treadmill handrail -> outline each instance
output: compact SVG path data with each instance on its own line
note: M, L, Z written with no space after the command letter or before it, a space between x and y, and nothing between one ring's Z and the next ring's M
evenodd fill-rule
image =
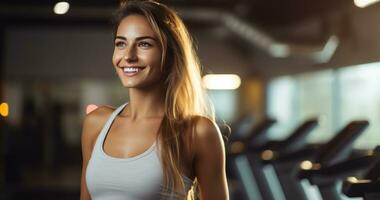
M353 177L349 177L343 182L342 191L346 196L351 197L364 197L365 194L372 193L380 193L379 191L380 185L380 180L379 180L357 179Z
M331 165L339 162L347 158L351 151L351 147L353 143L363 132L368 126L369 122L365 120L359 121L352 121L347 125L340 131L339 131L337 135L327 143L320 148L316 153L314 162L317 162L323 165Z
M311 183L316 185L320 185L330 183L343 179L348 176L352 176L356 174L356 172L365 170L374 162L377 160L378 155L368 155L343 161L333 165L325 167L322 164L320 169L308 170L302 170L302 178L308 178Z
M380 193L379 189L380 187L380 146L378 146L373 150L373 154L377 156L376 160L375 161L370 167L370 168L364 176L364 179L359 179L355 177L349 177L343 182L342 191L345 194L350 197L359 197L369 193Z
M258 144L263 144L268 142L267 130L275 124L278 121L272 118L266 118L258 124L252 128L246 136L246 137L241 140L244 141L244 146L248 147L251 146L255 146Z
M261 145L255 145L257 146L251 145L247 146L247 150L251 152L259 152L267 150L274 151L277 153L287 153L294 152L301 149L307 145L306 141L307 137L311 132L314 128L316 128L318 124L318 120L315 118L306 121L299 126L294 130L292 132L285 140L277 141L269 141Z
M306 121L293 131L286 139L282 141L275 147L272 149L275 150L280 151L280 153L291 152L293 152L302 148L305 147L307 138L312 131L313 130L317 127L319 122L317 118L313 118Z

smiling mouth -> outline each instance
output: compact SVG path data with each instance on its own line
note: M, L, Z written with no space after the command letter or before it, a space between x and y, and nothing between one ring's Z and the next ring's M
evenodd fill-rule
M136 75L137 74L146 68L144 67L122 67L122 69L125 75L130 76Z

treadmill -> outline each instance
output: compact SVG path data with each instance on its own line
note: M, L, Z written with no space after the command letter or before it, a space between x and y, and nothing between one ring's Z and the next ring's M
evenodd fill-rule
M342 180L343 172L354 173L356 167L348 165L345 162L349 157L352 152L352 147L355 140L362 134L369 124L365 119L361 121L352 121L344 128L331 140L327 143L323 145L315 152L313 156L308 159L301 162L298 168L299 169L297 178L301 181L306 180L312 184L317 186L322 199L333 200L338 200L342 199L341 193L339 188ZM370 162L372 159L363 159L362 162ZM308 190L304 186L303 189ZM343 170L345 168L350 170Z
M264 144L268 142L267 131L272 125L276 123L276 120L271 118L266 118L260 122L256 125L246 134L242 137L233 139L227 149L228 158L227 159L227 168L231 173L232 176L237 180L236 184L240 184L240 187L237 186L235 187L241 190L236 191L235 196L238 200L246 199L247 200L261 200L263 199L260 193L254 177L252 173L246 156L246 152L249 145L254 141L254 145L259 141Z
M376 200L380 199L380 146L378 146L367 156L373 156L374 160L369 166L369 168L362 178L353 177L349 177L343 182L342 191L346 196L351 197L362 197L366 200Z
M264 200L285 200L285 198L282 190L278 183L277 177L273 170L272 166L267 164L262 160L267 160L273 158L277 152L294 152L298 150L303 148L306 144L306 139L311 132L318 126L318 120L314 118L305 121L290 134L285 140L281 141L273 141L265 143L261 145L255 143L248 146L247 152L247 156L250 166L253 175L256 181L257 186L261 195Z

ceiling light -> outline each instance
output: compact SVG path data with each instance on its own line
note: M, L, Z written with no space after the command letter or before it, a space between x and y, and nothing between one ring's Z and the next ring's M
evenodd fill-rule
M212 90L233 90L239 88L241 81L240 77L234 74L208 74L203 77L203 82L206 88Z
M68 12L70 6L68 2L59 2L55 4L54 9L54 13L57 14L61 15L67 13L67 10Z
M371 5L380 1L380 0L354 0L354 4L358 7L363 8Z

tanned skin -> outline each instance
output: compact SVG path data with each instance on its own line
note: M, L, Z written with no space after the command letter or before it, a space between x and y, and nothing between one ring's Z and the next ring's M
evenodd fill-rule
M145 17L138 15L130 15L122 20L117 30L115 41L115 47L112 61L115 69L124 87L129 89L129 101L127 105L115 119L105 139L103 148L106 154L113 157L122 158L132 157L141 154L153 144L157 137L159 127L164 115L164 88L161 80L163 75L160 69L161 59L161 48L154 32ZM181 168L184 175L192 179L197 177L200 188L200 195L202 200L223 200L228 199L227 179L225 172L225 151L221 134L217 126L209 119L202 117L196 117L195 123L194 144L183 153L181 159ZM83 158L80 200L91 200L87 187L85 177L87 165L96 140L101 130L115 108L105 106L101 106L86 116L83 123L82 138L82 152ZM139 67L144 69L134 76L126 76L122 69L126 67ZM187 138L191 131L184 131L183 138Z

